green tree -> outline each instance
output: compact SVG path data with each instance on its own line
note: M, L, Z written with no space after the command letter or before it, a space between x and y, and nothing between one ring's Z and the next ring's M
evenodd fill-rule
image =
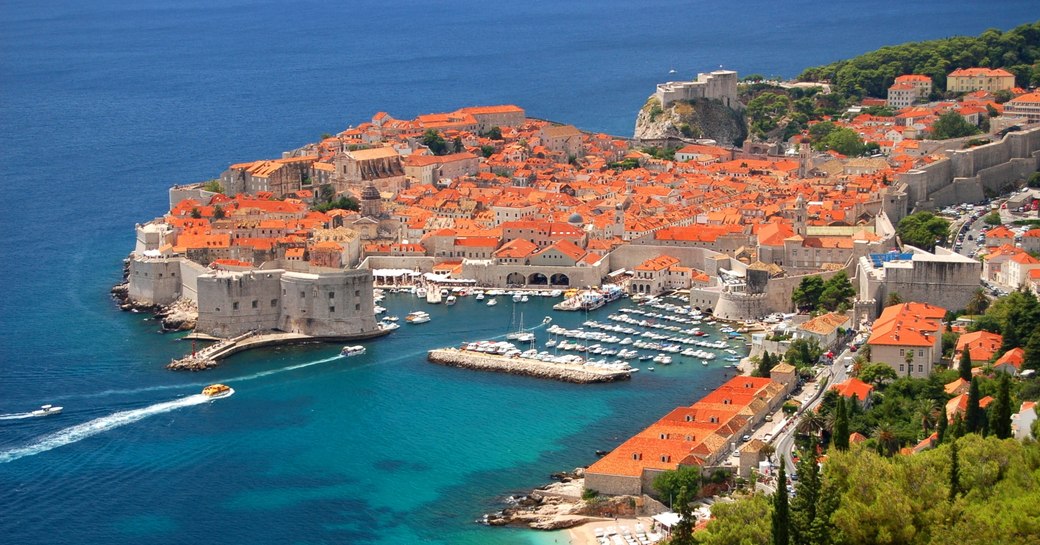
M776 490L773 500L772 527L772 545L789 545L790 539L790 516L788 498L785 463L783 457L781 457Z
M947 413L944 406L939 407L939 418L936 429L937 437L937 442L940 443L944 442L947 430L949 425Z
M795 494L790 502L791 542L798 544L805 544L811 542L812 529L817 515L822 485L819 465L816 460L815 442L811 442L809 448L802 452L797 465L797 474L799 478L795 488Z
M1029 178L1026 185L1030 188L1040 188L1040 171L1032 174Z
M785 355L785 360L792 365L800 368L814 365L819 359L823 352L816 339L809 339L802 338L792 341Z
M849 449L849 425L847 409L845 400L840 396L836 408L835 421L832 436L832 445L838 450L844 451Z
M821 149L835 151L843 155L852 157L863 155L866 149L865 145L862 139L854 130L845 127L841 127L832 131L822 140L818 146Z
M790 111L791 101L787 95L779 92L764 92L748 102L745 112L751 129L758 137L765 138L769 132L777 128L780 120L784 118Z
M756 375L760 377L769 377L771 368L776 365L768 351L765 351L762 356L758 367Z
M802 278L797 287L793 290L792 297L792 301L799 309L806 310L814 310L819 303L820 297L823 293L825 284L821 276L817 275L813 275Z
M671 543L675 545L695 545L696 542L693 536L693 528L695 521L690 504L692 500L691 494L686 486L682 486L678 493L676 505L676 512L680 517L679 522L674 526Z
M1040 331L1036 331L1029 337L1024 349L1025 352L1023 364L1023 369L1030 369L1040 373Z
M884 363L872 363L862 367L859 372L859 379L873 385L878 389L887 383L896 380L898 377L896 371L890 366Z
M484 145L480 147L481 153L483 157L487 158L494 154L496 150L495 146L489 145Z
M695 466L684 466L680 465L676 470L663 472L656 476L653 481L653 487L658 493L662 501L667 501L673 503L678 497L681 489L685 488L695 494L701 487L702 477L700 468Z
M501 128L497 126L494 126L484 132L479 133L479 136L493 140L503 140Z
M1002 225L1002 221L999 212L994 211L984 216L983 220L987 225L996 226Z
M465 149L464 145L460 136L456 136L453 140L453 144L452 148L454 153L459 153L466 150Z
M224 193L224 189L218 179L214 179L205 183L202 188L203 190L215 193Z
M202 218L202 214L200 209L196 207L193 207L190 212L190 217L194 219L200 219Z
M820 305L825 309L831 311L847 307L851 299L855 296L855 292L848 278L846 273L842 270L826 281L819 298Z
M973 293L971 298L965 308L965 312L970 315L976 315L981 314L986 311L990 303L989 299L985 292L982 288L976 288Z
M980 406L980 400L979 381L977 377L973 377L971 380L964 420L966 433L983 433L985 426L985 414Z
M901 304L905 302L898 292L891 292L886 299L885 307Z
M960 114L955 111L949 111L940 115L938 119L933 123L931 130L931 135L932 139L939 140L963 137L981 133L980 129L966 120Z
M213 215L214 219L218 220L226 217L226 214L223 208L219 204L214 206L214 210Z
M903 242L932 252L937 241L946 240L949 234L949 222L927 211L922 211L905 217L898 223L897 232Z
M949 486L949 501L953 503L960 491L960 472L957 441L956 439L950 442Z
M424 133L421 142L435 155L445 155L448 151L448 144L440 133L434 129L427 129Z
M987 409L989 416L989 423L988 428L990 433L1001 439L1006 439L1012 436L1011 425L1012 403L1010 392L1010 381L1008 373L1001 373L999 381L997 395Z
M961 378L967 381L972 380L972 364L969 347L966 344L961 353L958 366L958 373Z
M699 545L769 545L771 538L771 503L768 497L762 494L754 494L747 497L740 498L734 502L717 502L711 507L712 517L704 531L698 532L697 536Z

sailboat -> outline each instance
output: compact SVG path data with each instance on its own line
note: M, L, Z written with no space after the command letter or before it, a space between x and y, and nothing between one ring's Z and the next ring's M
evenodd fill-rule
M508 333L506 336L507 339L523 343L532 343L537 339L534 333L524 330L523 325L523 314L521 311L519 325L517 331Z

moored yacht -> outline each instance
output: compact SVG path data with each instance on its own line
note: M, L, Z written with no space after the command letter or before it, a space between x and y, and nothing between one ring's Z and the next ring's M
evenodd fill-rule
M407 323L416 324L428 322L432 319L429 314L423 311L413 311L406 316L405 320Z

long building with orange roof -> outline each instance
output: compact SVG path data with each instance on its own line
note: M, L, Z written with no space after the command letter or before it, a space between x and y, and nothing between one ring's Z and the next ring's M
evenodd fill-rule
M699 467L705 469L718 464L753 427L778 408L794 383L794 374L774 367L773 378L734 377L700 400L689 407L678 407L614 449L587 469L585 475L585 487L609 495L636 495L652 492L653 478L662 473L683 466Z

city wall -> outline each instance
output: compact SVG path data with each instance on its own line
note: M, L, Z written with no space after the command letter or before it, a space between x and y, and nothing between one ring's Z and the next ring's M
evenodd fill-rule
M899 176L899 182L906 184L910 205L921 209L934 209L963 202L976 202L984 200L987 194L1005 193L1017 181L1023 179L1040 168L1040 127L1006 134L1000 141L968 149L946 150L947 157L919 169L911 170Z

